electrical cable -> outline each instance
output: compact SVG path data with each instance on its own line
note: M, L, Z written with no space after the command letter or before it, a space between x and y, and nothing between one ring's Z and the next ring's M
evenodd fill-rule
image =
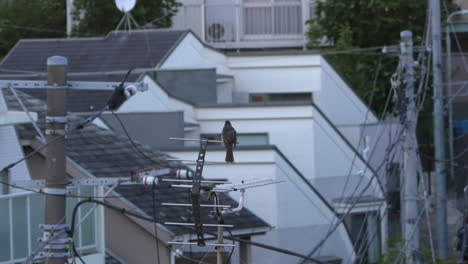
M155 189L155 183L153 183L152 190L152 208L153 218L156 222L157 220L156 208ZM159 243L157 225L158 224L154 223L155 236L157 259L157 263L160 264L160 260Z
M233 254L235 246L235 241L231 241L234 243L232 243L233 245L230 253L227 259L226 260L225 264L229 264ZM232 235L233 237L231 230L230 232L230 228L228 227L226 227L226 229L232 238Z
M424 68L421 80L419 84L418 94L422 93L421 97L424 98L424 97L427 92L427 80L429 76L429 74ZM365 233L363 233L364 227L364 221L363 223L358 234L358 238L355 240L359 242L359 238ZM357 254L358 258L360 256L364 249L365 243L362 243L360 247ZM423 61L427 59L426 58L425 53L420 53L417 59ZM421 105L423 104L423 100L420 101L415 103L421 106L416 108L416 109L421 110L422 109ZM371 212L366 212L365 219L368 219L368 214ZM388 209L388 208L385 208L385 213L384 211L385 215ZM418 111L416 114L416 116L415 120L417 120ZM386 199L387 201L388 199L388 195L385 195ZM424 65L424 63L419 63L419 65ZM427 63L429 63L429 60L427 60ZM427 224L430 224L429 220ZM420 174L421 176L424 174ZM363 259L359 260L362 261Z
M0 172L0 174L1 174L12 168L21 162L29 158L60 139L64 138L74 132L83 128L88 124L90 123L96 118L104 111L107 110L107 106L101 110L82 121L80 122L72 128L67 130L63 135L57 136L50 141L44 144L32 152L26 155L20 159L4 167Z
M364 124L366 124L370 111L373 101L377 85L376 86L376 81L378 77L380 69L382 59L382 55L379 58L377 70L374 78L373 87L371 91L370 100L368 107L367 105L367 110L364 117ZM352 171L354 168L354 164L356 160L357 156L358 155L353 155L353 158L344 184L341 193L342 194L338 197L343 197L348 185L351 178ZM362 129L360 133L359 140L357 146L360 146L363 138L364 133L364 129ZM330 223L328 231L331 229L334 224L334 220ZM357 184L360 185L360 183Z
M113 111L110 112L113 114L114 118L115 117L122 128L126 136L129 140L135 149L136 150L145 158L150 161L157 166L160 167L160 164L155 161L140 149L136 144L129 134L125 126L117 114Z
M338 221L331 230L330 229L322 240L318 242L314 248L308 255L308 256L312 256L323 246L325 242L341 224L344 220L345 217L351 213L351 211L357 203L359 199L354 199L347 209L348 209L338 220ZM375 178L376 177L372 177L368 182L367 184L362 190L359 194L358 197L362 197L369 187L372 186L372 183ZM377 170L379 170L381 166L385 163L382 162ZM394 142L393 147L398 143L399 142ZM356 186L355 190L357 190L357 187L360 187Z
M76 243L72 242L72 249L74 253L82 263L82 264L86 264L78 252L75 246L75 244Z
M387 105L389 97L387 97L387 101L386 105ZM356 191L358 186L357 185L355 190ZM351 210L348 210L348 214L350 211ZM367 189L367 188L368 187L364 188ZM386 108L387 108L387 107L386 106ZM385 110L385 112L386 112L386 111ZM374 149L375 151L375 148ZM359 185L360 185L360 184L359 183ZM353 192L354 194L354 191ZM329 236L328 235L328 237L329 237Z
M357 202L357 198L354 203L350 206L345 214L338 218L337 219L337 223L333 225L334 221L332 222L324 239L322 239L312 251L307 256L311 256L323 246L325 242L342 222L347 215L351 213L352 208L354 207ZM387 96L387 98L383 113L382 113L381 118L382 120L386 112L387 112L392 92L391 90ZM374 175L376 176L372 177L367 186L366 186L358 197L361 197L370 186L375 177L378 177L378 175ZM356 193L357 189L360 185L360 183L359 183L352 192L352 197ZM358 154L356 153L353 157L353 163ZM379 134L379 138L383 135L383 131ZM347 176L348 177L350 177L351 171L351 170L350 170ZM370 155L371 157L372 153L377 149L375 147ZM364 172L367 171L368 167L366 167ZM383 165L383 163L382 163L379 167ZM318 123L320 127L321 127L319 123ZM378 171L379 169L375 170ZM351 168L352 169L353 165Z
M79 201L74 207L72 213L71 225L71 229L68 233L72 239L75 232L75 228L76 216L78 208L82 205L86 203L95 203L120 213L135 217L140 219L154 223L158 223L163 224L163 222L157 221L154 219L126 209L101 201L94 199L90 198L88 199ZM264 244L244 239L237 238L232 236L224 236L223 234L223 238L233 241L236 241L259 247L266 249L301 258L314 262L318 264L324 264L322 261L291 251L285 249L279 248ZM207 234L212 236L216 236L216 234L209 232L204 232ZM187 229L194 230L194 228L190 227L183 227Z

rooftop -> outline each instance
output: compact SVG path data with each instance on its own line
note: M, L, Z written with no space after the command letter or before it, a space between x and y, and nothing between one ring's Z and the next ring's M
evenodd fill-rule
M133 68L145 68L150 69L155 67L162 63L171 50L178 44L189 31L159 30L141 30L143 31L121 32L111 32L107 36L98 38L45 39L21 39L0 64L0 67L4 70L16 70L38 72L45 72L47 58L54 55L64 56L68 58L69 66L68 71L72 73L81 72L105 72L123 70L128 70L129 65Z
M96 177L127 177L133 172L147 167L176 168L184 167L181 163L166 160L169 156L159 151L136 142L139 149L152 159L151 161L142 157L134 148L128 138L117 135L113 132L91 125L74 133L67 137L66 146L67 157ZM186 208L161 206L161 202L190 203L190 199L187 190L170 188L167 184L156 185L154 196L156 205L157 220L164 221L187 222L190 218L190 209ZM153 191L152 187L137 185L119 186L116 191L148 215L153 216ZM226 223L234 225L233 231L245 229L267 228L268 224L245 209L239 212L226 217ZM19 91L17 91L26 106L29 110L39 112L39 119L43 121L45 108L44 102ZM16 126L20 139L32 139L36 136L31 125L21 125ZM21 108L9 90L2 89L9 109L16 110ZM185 228L166 226L174 235L191 233L192 231ZM227 196L221 195L222 203L237 206L236 202ZM212 217L205 211L203 222L208 223L215 223L216 219ZM38 124L43 125L44 121Z

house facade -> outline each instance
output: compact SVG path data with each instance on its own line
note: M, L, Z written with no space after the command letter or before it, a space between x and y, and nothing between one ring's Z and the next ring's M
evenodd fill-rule
M225 49L247 49L270 48L303 48L306 40L304 35L307 30L306 22L314 16L316 0L192 0L182 0L177 13L172 20L172 28L179 30L190 29L204 41L216 48Z
M69 74L70 80L121 80L130 65L138 65L130 76L129 81L142 81L148 84L148 90L137 93L117 111L132 137L145 144L155 147L184 160L195 160L198 149L195 144L167 141L168 136L220 139L220 133L225 120L231 120L238 133L239 142L234 164L224 164L224 154L221 146L212 145L207 155L207 162L203 177L211 179L225 179L235 182L251 179L272 178L285 182L247 194L245 206L273 228L252 239L318 257L331 256L349 264L359 257L374 262L384 247L387 236L385 187L382 179L365 157L363 145L356 138L363 125L378 124L376 118L319 53L309 51L226 53L213 49L189 31L164 31L141 31L112 33L104 38L59 40L22 40L1 64L3 68L39 71L41 65L34 65L27 56L39 41L43 47L34 51L35 61L54 53L73 58ZM372 244L372 251L356 257L356 242L346 225L338 221L341 214L356 214L354 225L364 228L370 234L365 243ZM299 260L258 249L251 250L253 264L268 260L272 264ZM104 115L94 124L103 129L123 133L111 115ZM100 107L99 102L86 105L77 112L89 112ZM89 91L70 99L74 102L98 93ZM326 240L319 253L311 251L322 239ZM379 137L369 132L369 141L379 145ZM97 49L102 59L94 63L85 58L93 58ZM40 74L33 75L25 73L22 78L40 78ZM82 56L75 56L77 48ZM123 50L128 56L119 56ZM138 45L140 49L127 49Z

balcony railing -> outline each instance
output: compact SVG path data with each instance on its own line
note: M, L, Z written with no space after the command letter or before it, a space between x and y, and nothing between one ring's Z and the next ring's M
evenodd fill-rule
M252 47L250 48L301 46L304 44L305 23L313 12L315 0L220 0L212 1L208 0L201 3L195 3L189 4L181 1L183 5L180 9L174 20L174 28L190 28L207 42L216 47L225 48L235 48Z
M43 224L44 218L44 195L31 192L23 192L4 195L0 195L0 264L6 264L23 262L35 250L38 245L38 239L42 236L43 230L39 228L39 224ZM74 242L78 250L83 250L90 253L97 252L97 218L95 210L83 222L78 228L74 238ZM71 214L74 206L79 200L76 198L67 198L67 223L71 222ZM78 209L77 220L85 216L93 205L85 204ZM93 188L79 188L79 194L85 196L95 196Z

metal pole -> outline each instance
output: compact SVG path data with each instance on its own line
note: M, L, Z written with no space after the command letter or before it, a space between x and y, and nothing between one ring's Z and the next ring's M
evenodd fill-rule
M467 245L468 237L467 239L468 233L468 185L466 185L464 189L464 214L463 223L464 227L462 247L461 253L461 257L462 263L465 256L465 252L467 252L468 244Z
M217 264L223 264L223 255L224 249L223 251L223 246L217 246ZM217 242L219 244L223 244L223 228L222 226L218 226L217 235L218 235ZM222 222L222 216L218 216L218 221L219 223Z
M223 249L225 249L221 246L217 246L216 248L217 254L217 264L223 264ZM222 226L218 226L217 233L217 244L223 244L223 233L224 231ZM223 216L222 215L218 207L217 207L215 211L217 212L217 216L218 224L224 224ZM216 195L214 200L216 206L219 206L219 200L217 195Z
M430 3L431 16L432 24L431 22L432 40L433 62L434 112L434 137L435 159L435 175L436 211L436 231L437 249L440 259L447 259L448 255L447 240L447 221L446 198L446 176L444 160L445 162L445 148L444 139L445 135L444 128L444 108L443 95L441 53L441 36L440 13L440 0L431 0Z
M65 224L66 202L65 196L58 196L65 193L67 180L65 170L65 138L61 137L46 148L46 167L45 182L46 192L60 195L45 195L45 225L58 225ZM47 59L48 80L47 97L47 123L45 131L47 142L54 140L57 136L64 135L65 131L66 117L66 67L68 63L66 57L54 56ZM46 264L61 264L65 263L65 257L51 257L46 259ZM55 230L45 230L45 235L53 235ZM65 249L50 251L56 253L66 253Z
M405 68L403 78L406 85L405 90L406 114L403 122L404 130L404 185L402 199L402 203L404 211L402 228L404 238L406 245L405 250L406 264L418 263L419 237L419 227L417 222L419 197L418 192L418 188L416 160L416 142L415 138L416 124L415 116L416 112L414 89L414 67L413 50L412 33L409 31L404 31L400 33L401 41L401 61Z
M8 169L1 173L0 174L0 180L4 181L2 182L10 183L10 170ZM3 184L2 186L2 190L1 194L3 195L11 193L10 192L10 186L6 184Z
M447 92L446 90L447 98L449 128L448 134L449 138L449 156L451 163L450 161L449 165L450 176L453 181L455 178L454 168L453 164L454 152L453 128L453 112L452 83L451 50L450 27L451 20L451 16L447 17L446 36L446 74Z
M67 37L70 38L71 36L73 24L73 14L72 16L73 8L73 0L66 0L66 29Z

